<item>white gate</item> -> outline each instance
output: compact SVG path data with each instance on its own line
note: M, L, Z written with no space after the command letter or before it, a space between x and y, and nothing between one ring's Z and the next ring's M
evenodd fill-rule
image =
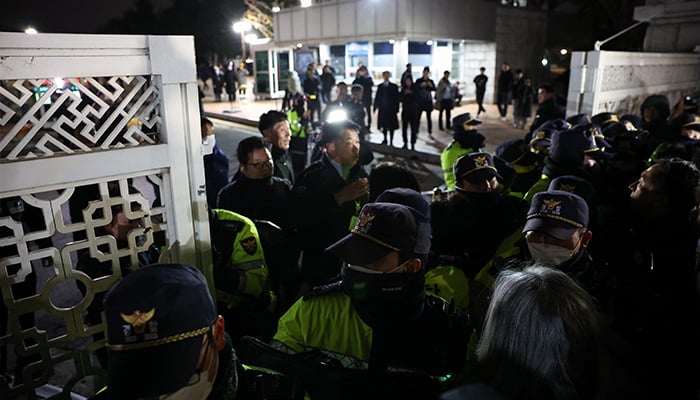
M89 395L104 384L104 371L94 353L104 345L104 324L87 319L87 307L111 287L121 276L120 259L135 266L142 251L155 245L163 250L161 260L191 264L202 269L211 281L211 259L201 146L193 37L158 36L72 35L0 33L0 205L0 287L4 307L0 307L0 399L41 398L53 388L57 398L69 398L71 391ZM124 205L128 218L141 221L141 229L131 230L126 247L103 230L110 223L116 206ZM89 275L77 268L78 260L86 255L109 267L106 274Z
M591 51L589 52L574 52L572 56L566 115L574 115L580 113L587 113L591 116L601 112L614 112L620 115L627 114L639 114L641 105L646 97L655 94L667 95L672 107L682 96L700 90L700 55L689 53L655 53L633 52Z

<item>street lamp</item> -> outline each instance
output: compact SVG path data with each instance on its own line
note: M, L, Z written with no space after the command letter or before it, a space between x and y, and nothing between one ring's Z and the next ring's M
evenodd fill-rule
M246 60L245 36L245 33L250 30L251 30L252 26L249 20L242 20L233 24L233 31L240 34L242 51L242 56L243 60Z

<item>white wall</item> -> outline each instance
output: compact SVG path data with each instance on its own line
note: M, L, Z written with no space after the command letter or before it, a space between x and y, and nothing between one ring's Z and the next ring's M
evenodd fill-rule
M353 40L381 40L411 38L426 40L432 38L486 40L492 40L494 35L497 3L478 0L352 0L332 0L306 8L296 7L282 10L274 15L275 44L279 46L293 45L299 42L330 43L342 43Z
M586 113L593 115L605 111L614 112L621 115L629 113L638 114L642 103L647 96L654 94L662 94L667 96L672 107L679 101L680 96L700 90L700 56L692 53L653 53L631 52L590 51L592 52L574 52L572 59L570 83L567 98L567 115Z

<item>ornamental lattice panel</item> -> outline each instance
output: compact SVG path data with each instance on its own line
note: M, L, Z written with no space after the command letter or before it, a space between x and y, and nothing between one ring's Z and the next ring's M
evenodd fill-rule
M23 393L30 395L49 385L84 394L88 394L105 384L103 337L104 325L99 311L102 297L126 272L157 261L159 249L168 247L166 213L162 203L163 180L160 173L78 186L67 186L61 189L0 199L0 290L4 301L0 309L0 368L4 376L0 378L0 396ZM123 240L118 240L107 229L121 209L135 226ZM67 373L91 377L91 383L71 381Z
M189 264L201 268L211 283L211 255L202 158L193 37L180 36L20 34L0 32L0 296L0 399L70 399L75 394L89 396L105 385L104 328L100 311L101 298L127 272L160 260Z
M70 78L24 79L2 82L0 88L0 158L8 160L84 152L144 144L158 144L160 123L159 108L159 91L148 76L121 76L104 78Z

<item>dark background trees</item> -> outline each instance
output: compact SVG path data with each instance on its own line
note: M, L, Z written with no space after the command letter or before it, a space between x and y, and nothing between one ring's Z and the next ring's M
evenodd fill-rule
M173 0L173 4L156 13L151 0L138 0L135 5L121 16L113 18L97 28L97 33L112 34L145 34L168 35L194 35L197 60L211 62L222 62L242 54L239 34L233 32L232 25L243 17L246 8L242 0L201 0L197 1L187 0Z

